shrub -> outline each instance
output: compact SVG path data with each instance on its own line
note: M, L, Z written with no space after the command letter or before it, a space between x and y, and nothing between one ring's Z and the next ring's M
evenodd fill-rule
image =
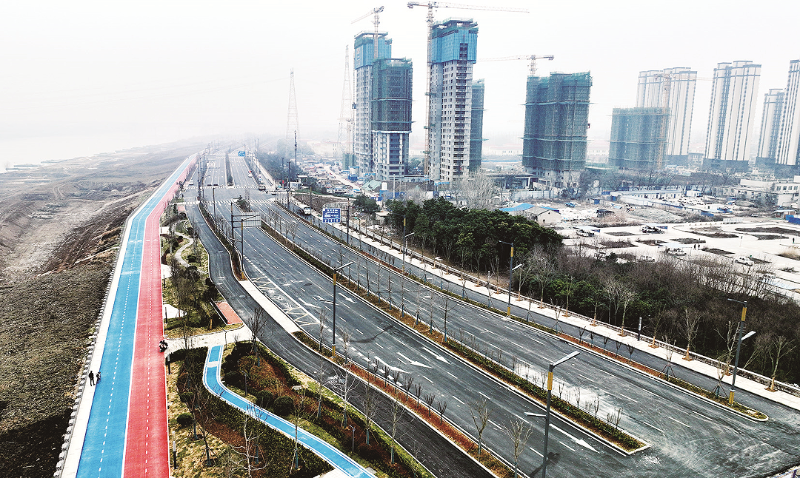
M241 388L244 386L243 377L240 372L235 370L228 373L226 373L224 379L226 384L234 386Z
M271 406L274 400L274 395L268 391L264 390L256 393L256 405L262 408L267 409Z
M277 415L285 417L289 415L292 411L294 407L294 402L291 397L287 396L281 396L274 400L273 405L274 411Z
M192 414L188 413L182 413L176 417L177 424L183 427L190 426L193 422L193 418Z
M192 392L184 392L179 394L180 401L188 404L192 402L191 401L194 395Z

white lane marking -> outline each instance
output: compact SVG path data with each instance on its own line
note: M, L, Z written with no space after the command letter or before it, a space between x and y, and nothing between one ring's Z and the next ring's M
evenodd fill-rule
M540 457L543 457L543 455L538 451L531 447L529 447L529 449Z
M576 438L563 430L552 424L549 426L562 433L572 440L575 443L599 454L598 450L595 449L588 443L585 440Z
M565 442L559 441L560 444L565 447L574 452L576 451L576 450L569 446L564 443Z
M687 424L675 419L671 417L667 417L667 418L676 422L688 428L691 428L690 425Z
M416 366L427 368L432 368L431 366L415 361L398 352L398 355L404 359L410 364Z
M426 347L422 347L423 351L424 350L433 356L438 360L448 364L450 363L447 359L442 356L437 354Z
M638 403L637 400L634 399L621 393L617 392L616 395L618 395L627 399L635 403Z

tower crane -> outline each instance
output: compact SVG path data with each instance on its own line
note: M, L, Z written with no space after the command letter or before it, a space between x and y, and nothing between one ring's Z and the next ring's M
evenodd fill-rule
M451 8L471 10L479 10L508 12L529 13L527 9L494 7L474 5L468 5L451 3L434 1L421 2L417 1L411 1L406 5L411 9L418 7L427 7L427 13L426 22L428 26L427 45L427 62L426 89L425 93L427 100L425 146L425 162L424 166L425 170L425 174L429 174L430 162L430 141L429 134L431 123L430 111L431 107L431 72L432 64L431 49L434 21L434 10L437 8Z
M353 24L369 16L370 15L374 15L374 19L373 21L374 25L373 44L373 59L376 60L378 59L378 48L379 26L379 16L384 10L384 6L380 6L352 21L351 24Z
M520 60L530 60L530 76L536 76L536 59L542 59L553 60L555 56L551 55L520 55L518 56L514 56L498 58L481 59L479 62L488 61L497 61Z

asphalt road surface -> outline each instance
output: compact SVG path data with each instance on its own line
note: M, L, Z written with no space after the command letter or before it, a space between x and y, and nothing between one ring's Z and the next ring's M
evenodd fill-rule
M798 462L798 435L792 430L798 425L797 412L740 391L736 398L770 415L768 423L750 421L585 350L579 357L558 367L555 389L575 402L579 392L583 403L600 400L600 418L621 407L623 428L653 445L651 449L627 457L569 425L556 420L550 436L550 451L557 455L548 469L550 476L574 476L588 473L619 476L761 476ZM424 385L422 394L434 394L449 404L445 415L474 436L474 428L468 405L484 396L490 398L492 415L484 437L490 448L512 462L511 441L503 429L509 421L523 417L525 411L541 412L540 407L512 392L428 342L342 289L337 302L337 342L341 351L342 331L351 333L351 355L364 366L375 361L399 369ZM448 310L448 332L456 339L491 345L504 352L506 361L515 356L518 373L535 377L552 361L575 349L572 345L506 318L450 299L446 301L439 294L410 282L402 288L400 276L378 268L348 249L303 226L298 226L294 237L302 246L337 265L356 260L349 273L365 286L367 265L374 282L380 276L383 284L370 286L386 297L391 289L392 301L413 314L419 302L420 317L427 322L432 309L435 327L442 329L445 306ZM317 317L321 306L330 318L331 281L286 252L258 229L244 230L247 271L256 284L286 310L310 335L318 335ZM541 462L542 426L533 420L533 433L520 460L522 472L533 474ZM216 190L217 209L229 210L228 202L243 192L241 188ZM678 375L712 389L716 382L675 366ZM254 208L272 207L264 193L250 192ZM247 186L248 178L234 167L234 182ZM661 369L664 365L642 354L635 359L652 361L651 367ZM537 314L534 320L549 326L548 319ZM527 310L514 310L515 315L526 316ZM565 332L577 334L562 326Z

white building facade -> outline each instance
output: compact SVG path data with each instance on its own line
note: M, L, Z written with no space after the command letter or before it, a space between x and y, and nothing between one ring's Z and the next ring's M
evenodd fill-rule
M714 72L705 153L705 168L715 169L720 168L724 169L747 170L756 110L756 98L760 76L761 66L748 61L720 62Z
M685 67L677 67L661 70L643 71L639 73L636 103L636 107L643 108L669 108L670 115L667 125L665 155L668 163L674 163L685 165L688 159L688 153L697 77L697 72Z
M800 60L791 60L790 67L781 116L776 155L776 164L790 166L795 166L799 163L800 123Z

